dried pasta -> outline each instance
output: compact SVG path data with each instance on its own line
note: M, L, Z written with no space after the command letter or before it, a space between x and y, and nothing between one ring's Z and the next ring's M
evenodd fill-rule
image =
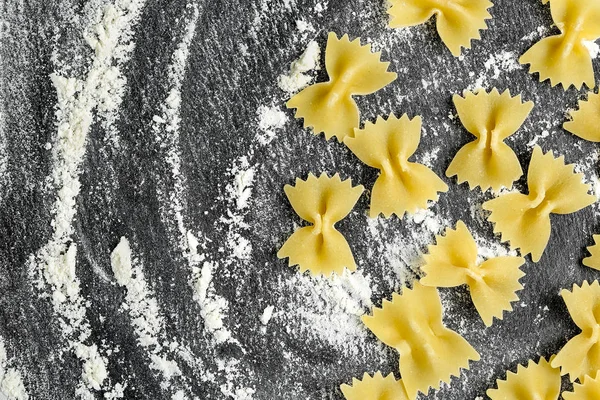
M574 285L571 292L563 288L561 293L572 319L582 332L568 341L552 362L552 366L556 368L560 367L563 375L568 374L572 382L578 379L582 382L586 374L595 376L600 367L600 313L600 286L597 280L590 285L586 280L581 286Z
M579 109L571 112L572 120L567 122L563 125L564 129L583 139L594 142L600 142L600 94L589 93L587 101L579 101Z
M470 360L479 361L479 354L462 336L444 326L442 322L442 306L436 288L426 287L415 281L413 289L404 288L401 295L394 293L391 301L384 300L381 308L374 308L372 316L363 316L362 319L366 326L385 344L396 349L400 354L399 368L408 397L414 399L419 391L427 394L429 387L438 389L441 382L449 382L451 376L457 376L462 368L468 369Z
M595 373L595 379L589 376L585 376L582 384L574 383L574 388L573 392L563 392L562 396L564 400L596 400L600 399L600 372Z
M464 98L454 94L453 100L460 119L465 127L477 139L462 147L451 162L446 172L447 177L457 176L458 183L468 182L471 189L480 186L484 192L490 187L496 191L503 187L512 187L513 182L519 178L523 173L518 159L514 152L503 140L515 133L523 123L533 108L533 102L522 103L520 95L512 98L508 89L501 94L495 87L489 94L484 91L477 93L468 92Z
M341 384L340 388L346 400L409 400L408 396L401 380L396 380L392 373L385 377L382 376L381 372L378 372L372 377L365 372L362 381L353 377L352 385Z
M497 380L497 389L488 389L487 393L488 397L492 400L558 400L561 387L561 378L560 369L552 367L552 365L542 357L537 364L530 359L526 368L519 364L516 374L508 370L506 380Z
M474 239L466 226L462 221L458 221L456 230L447 229L444 236L436 236L437 244L428 246L429 254L424 255L425 265L421 268L427 275L419 281L425 286L450 287L468 284L474 305L487 327L491 325L494 317L502 320L504 310L512 311L511 302L519 299L515 292L523 288L518 280L525 274L519 269L524 262L523 257L506 256L491 258L478 265L477 260L478 250Z
M584 258L583 263L584 265L597 270L600 270L600 235L593 235L594 245L587 248L587 249L591 256Z
M287 103L286 107L297 109L295 118L304 118L304 127L312 127L314 134L324 133L327 140L334 136L341 142L346 136L353 135L354 129L359 127L360 119L359 110L352 96L371 94L384 87L396 79L397 73L386 71L390 63L380 61L380 52L372 53L370 44L361 46L359 37L351 42L346 34L339 40L334 32L329 33L325 55L325 64L329 77L329 81L311 85L292 97Z
M479 31L487 29L486 20L492 18L488 11L493 5L489 0L450 0L446 1L434 0L390 0L392 7L387 11L391 15L389 26L393 28L407 27L423 24L435 15L438 34L444 43L454 56L460 56L462 47L471 48L471 40L477 40L481 37Z
M539 261L547 245L551 231L550 213L566 214L575 212L588 206L596 201L595 196L588 194L590 186L582 182L583 174L574 172L573 165L565 165L563 156L555 159L551 151L543 155L540 147L536 146L533 151L528 172L528 182L529 194L513 193L508 193L484 203L482 208L492 212L487 219L495 224L494 232L502 233L502 241L509 241L511 248L520 248L522 255L531 254L533 262Z
M381 171L380 175L373 186L371 197L370 214L373 218L380 214L389 217L394 214L401 218L405 212L411 214L420 209L427 208L427 201L438 199L438 192L444 192L448 190L447 185L432 171L424 165L407 161L417 149L420 140L421 120L418 116L410 120L406 114L398 119L392 114L385 120L378 116L376 123L367 122L363 130L356 129L353 137L346 137L344 142L362 162Z
M539 72L540 82L550 78L552 87L561 83L565 90L572 84L579 89L584 83L590 88L595 86L594 74L591 56L584 43L586 41L594 41L600 37L600 2L596 1L568 0L551 0L550 5L553 21L560 30L560 34L545 38L536 43L526 52L522 55L519 61L522 64L530 64L530 73Z
M353 187L350 180L341 181L338 173L330 178L324 172L318 179L310 173L306 181L296 178L296 186L285 185L284 190L295 212L303 219L312 224L298 229L292 235L284 244L277 254L279 258L289 258L289 265L299 265L300 273L309 270L314 275L335 273L342 274L344 266L353 272L356 268L354 258L348 243L341 233L335 229L334 225L349 213L365 189L361 186Z

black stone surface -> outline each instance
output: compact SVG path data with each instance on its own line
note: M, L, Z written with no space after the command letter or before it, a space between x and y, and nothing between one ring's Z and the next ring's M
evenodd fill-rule
M219 389L225 378L219 374L213 383L201 379L206 370L217 371L216 357L237 359L241 373L236 384L256 389L253 399L342 399L338 386L366 372L396 372L398 356L392 349L383 349L369 332L366 348L349 351L297 332L302 328L294 318L274 317L263 334L259 318L266 306L303 305L304 299L283 283L298 273L274 254L299 222L281 191L284 185L311 172L337 172L370 189L377 172L361 164L342 144L309 134L287 109L290 120L268 146L255 146L258 106L283 106L287 96L277 86L277 79L302 52L310 39L297 31L295 20L304 19L317 29L315 36L323 50L328 30L372 41L399 75L398 80L375 94L357 99L365 121L387 113L422 115L425 129L415 160L433 149L439 149L432 167L451 187L431 209L453 225L459 218L486 240L497 240L490 224L469 210L492 196L445 178L444 171L458 149L472 139L457 120L448 118L454 111L451 98L485 74L487 88L508 89L537 104L521 130L508 140L526 169L531 151L530 141L547 129L550 134L537 140L544 150L552 150L579 164L589 180L597 174L597 145L579 139L561 129L567 112L586 92L541 83L523 67L495 77L484 65L491 55L505 50L521 55L538 37L522 40L540 26L552 26L549 8L537 0L496 0L487 29L462 58L454 58L439 40L432 22L400 34L388 30L384 4L378 0L328 0L322 12L315 11L315 0L266 1L199 1L200 14L182 90L180 149L186 185L183 215L188 226L210 238L206 253L221 266L214 277L215 291L229 301L225 323L240 344L212 345L190 285L191 272L177 245L177 233L161 220L159 191L172 185L164 151L151 133L152 122L169 90L166 74L170 58L184 33L189 11L184 1L148 0L134 31L135 48L123 71L128 83L116 125L121 146L113 149L98 118L90 131L80 177L82 185L72 239L78 246L77 272L92 329L91 342L116 345L121 351L109 357L110 381L127 382L127 399L168 399L160 377L149 368L148 353L137 344L129 316L119 308L125 292L113 282L109 256L121 236L128 236L166 322L164 336L189 346L198 364L178 362L198 399L227 399ZM91 5L74 1L3 1L0 5L0 97L6 170L0 178L0 332L14 367L21 371L31 399L71 399L81 378L81 363L71 351L56 357L65 340L49 298L28 278L26 260L51 238L51 209L57 190L47 183L53 167L51 153L44 146L56 137L54 110L57 98L49 76L57 67L55 59L73 60L66 74L78 77L85 72L90 53L81 36L81 21L77 19ZM595 232L599 232L597 204L572 215L552 216L553 229L548 247L539 263L527 262L520 299L512 313L486 330L475 311L465 288L442 290L447 325L461 333L481 354L481 359L447 386L421 399L474 399L520 363L556 353L576 331L558 291L598 277L598 272L580 265ZM378 305L400 286L388 284L389 262L380 253L388 243L402 237L408 247L414 226L396 218L379 228L377 237L371 237L367 223L368 196L363 196L352 213L338 226L350 243L362 273L370 276L374 287L372 301ZM257 171L244 233L254 248L249 261L226 262L218 244L226 240L228 226L220 221L232 204L227 201L226 186L231 180L230 167L244 154ZM240 53L241 44L247 46L248 56ZM524 177L516 187L525 188Z

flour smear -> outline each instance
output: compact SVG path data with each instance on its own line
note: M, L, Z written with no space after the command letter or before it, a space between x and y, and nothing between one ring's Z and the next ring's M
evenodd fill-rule
M0 337L0 400L28 400L29 396L25 388L20 372L14 368L8 367L9 361L6 352L4 341Z
M80 294L80 284L76 274L77 245L71 242L73 223L76 213L76 199L80 190L80 167L85 155L87 136L94 118L94 110L114 109L120 102L123 87L125 83L115 62L126 60L134 45L130 40L131 25L137 21L143 1L118 0L114 3L99 7L92 25L84 29L84 38L94 52L87 75L83 78L61 76L57 73L50 75L57 94L56 118L57 132L53 150L52 180L58 192L53 206L52 237L30 260L30 270L35 275L35 264L41 276L40 287L48 286L52 293L51 300L60 325L67 342L65 350L73 350L82 363L82 380L76 390L76 396L86 399L94 397L90 390L106 390L108 396L115 397L120 387L107 382L107 358L101 354L96 344L85 344L91 336L91 327L85 316L87 304Z

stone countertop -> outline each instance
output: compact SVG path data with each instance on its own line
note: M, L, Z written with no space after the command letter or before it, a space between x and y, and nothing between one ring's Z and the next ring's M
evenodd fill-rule
M362 326L358 317L419 274L418 258L437 233L461 218L484 244L500 242L481 212L481 204L492 196L445 177L445 170L457 150L472 138L456 117L451 95L476 87L507 89L536 104L522 128L507 140L526 170L534 142L576 163L589 181L597 179L597 145L575 137L561 128L568 112L586 93L540 82L514 60L542 36L555 32L548 7L537 0L515 1L497 0L481 39L456 59L442 44L432 22L406 30L389 30L384 6L380 0L203 1L199 2L147 0L136 18L123 22L130 35L121 41L133 44L129 56L109 61L122 79L119 90L108 91L109 99L121 99L112 108L94 94L90 125L74 179L80 183L68 240L58 243L66 250L71 242L77 246L75 278L80 284L77 300L87 325L77 325L87 336L80 344L98 347L109 372L100 390L89 390L96 399L123 383L126 399L166 399L183 392L189 399L343 399L338 386L366 372L396 372L398 354L384 346ZM67 329L73 322L57 311L52 299L53 287L44 276L43 249L56 238L57 162L57 93L50 74L85 80L99 58L84 40L84 29L98 12L107 13L101 1L33 0L0 4L0 237L0 334L8 355L8 366L19 371L31 399L71 399L83 384L81 361L72 345L79 339ZM329 30L371 42L399 78L380 92L357 99L364 121L391 113L423 116L423 136L414 160L428 164L450 187L422 218L368 220L368 196L363 196L351 214L338 225L351 246L358 264L357 277L333 281L301 276L275 253L301 220L293 213L281 188L310 172L337 172L370 189L378 173L358 161L342 144L310 134L284 105L288 97L276 83L314 38L323 50ZM481 360L440 390L421 399L472 400L527 359L555 354L577 331L558 292L599 274L580 263L598 228L598 204L573 214L552 217L552 234L543 258L535 265L528 257L515 310L485 329L464 287L441 290L446 325L462 334L481 353ZM128 302L128 289L116 284L109 256L123 235L130 240L134 266L143 273L145 300L157 306L143 309L142 318L160 320L154 333L161 349L141 345L129 307L145 303ZM282 112L288 117L269 143L256 139L265 131L259 124L261 107ZM168 379L151 365L153 353L177 363L181 375ZM190 253L188 231L199 241L197 253ZM209 287L199 299L197 282L202 275ZM168 98L178 88L181 100L178 110ZM266 326L260 320L269 305L275 310ZM189 30L189 56L179 53ZM298 29L298 19L313 26L315 31ZM322 68L316 75L319 81L326 77ZM224 325L209 319L216 313ZM515 187L526 188L524 176ZM167 128L176 119L176 129Z

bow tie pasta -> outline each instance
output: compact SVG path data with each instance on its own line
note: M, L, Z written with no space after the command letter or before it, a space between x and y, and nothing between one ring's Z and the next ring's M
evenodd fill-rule
M468 284L474 305L486 325L491 327L494 317L501 319L504 310L512 311L511 302L519 299L515 292L523 288L518 280L525 274L518 268L525 262L522 257L504 256L489 259L480 264L477 263L478 250L474 239L464 223L459 221L455 230L447 229L444 236L436 236L437 244L428 246L429 254L424 255L425 265L421 268L426 275L421 281L422 285L440 287L450 287Z
M351 385L342 384L340 388L346 400L409 400L408 396L401 380L396 380L392 373L384 378L379 371L372 377L365 372L362 381L354 378Z
M428 200L437 200L439 192L444 192L448 190L447 185L432 171L424 165L407 161L409 157L416 151L420 140L421 118L417 117L410 121L406 114L399 119L392 114L385 120L379 116L375 124L367 122L363 130L355 129L355 137L346 137L344 142L359 159L366 164L381 171L380 175L376 181L372 190L370 210L370 214L373 218L382 213L386 218L394 214L401 218L405 212L412 214L418 210L426 208Z
M563 288L561 293L572 319L582 332L567 342L552 362L552 367L561 368L562 374L568 374L571 381L578 379L582 382L586 375L595 376L600 369L600 316L598 312L600 308L600 285L596 279L591 285L585 280L581 287L574 285L571 292Z
M339 40L334 32L329 33L325 55L325 65L330 80L326 82L313 84L292 97L286 104L287 108L297 108L295 118L304 118L304 127L312 127L314 134L324 133L327 140L334 136L341 142L347 136L353 135L354 129L359 127L360 121L360 116L358 108L352 96L371 94L386 86L397 78L397 73L387 71L389 63L380 61L380 52L372 53L370 44L361 46L359 37L351 42L346 34Z
M285 185L284 190L295 212L303 219L313 224L296 230L284 244L277 254L279 258L289 258L289 265L299 265L300 273L310 269L312 275L337 273L342 274L344 267L352 271L357 268L350 248L346 240L339 231L335 229L334 224L344 218L352 209L365 189L361 186L353 187L350 180L341 181L340 176L337 174L330 178L323 172L318 179L310 173L306 181L296 178L296 186Z
M519 364L516 374L508 370L506 380L497 380L497 389L489 389L487 392L488 397L492 400L558 400L561 387L561 380L560 369L554 367L542 357L537 364L530 360L526 368Z
M563 125L564 129L583 139L594 142L600 142L600 94L589 93L587 101L579 101L579 109L571 112L572 120L567 122Z
M423 24L435 15L438 34L444 43L454 56L460 56L462 47L471 49L471 41L480 39L479 31L487 29L486 20L492 18L488 11L493 5L489 0L390 0L391 6L387 13L391 16L389 24L390 28L408 27Z
M595 86L594 72L590 53L583 42L588 41L594 41L600 37L600 2L589 0L551 0L550 5L552 17L555 24L562 32L558 35L550 36L539 41L520 57L519 63L524 64L530 64L530 73L539 72L539 82L550 79L552 87L561 83L565 90L572 84L578 89L585 83L590 88Z
M474 135L477 139L462 147L451 162L446 172L447 177L457 176L459 184L467 181L471 189L480 186L482 191L486 191L490 186L495 192L502 187L512 187L513 182L523 174L518 158L510 147L503 140L515 133L523 123L533 108L533 102L522 103L520 95L512 98L508 89L501 94L495 88L489 93L482 91L476 94L470 92L466 94L464 98L454 94L453 100L462 123L469 132Z
M483 209L491 211L488 221L495 223L494 232L501 232L503 242L509 241L512 249L519 248L523 256L530 253L534 262L539 261L547 245L551 231L550 213L569 214L585 208L596 201L595 196L588 194L590 186L582 182L583 174L574 172L573 165L565 165L564 157L554 158L552 152L543 154L541 148L536 146L533 151L528 172L528 182L529 194L513 193L508 193L486 202L482 205Z
M363 316L362 319L366 326L385 344L396 349L400 353L399 370L409 398L414 399L419 392L427 393L430 387L438 390L441 382L449 382L451 376L458 376L462 367L468 369L470 360L479 361L479 354L462 336L444 326L442 320L442 306L437 290L431 287L427 287L415 282L412 290L404 287L401 295L394 293L391 302L384 299L382 308L374 308L372 316Z
M583 384L574 383L574 388L573 392L563 392L562 396L564 400L596 400L600 399L600 371L595 374L595 379L589 376L585 376L583 380Z

